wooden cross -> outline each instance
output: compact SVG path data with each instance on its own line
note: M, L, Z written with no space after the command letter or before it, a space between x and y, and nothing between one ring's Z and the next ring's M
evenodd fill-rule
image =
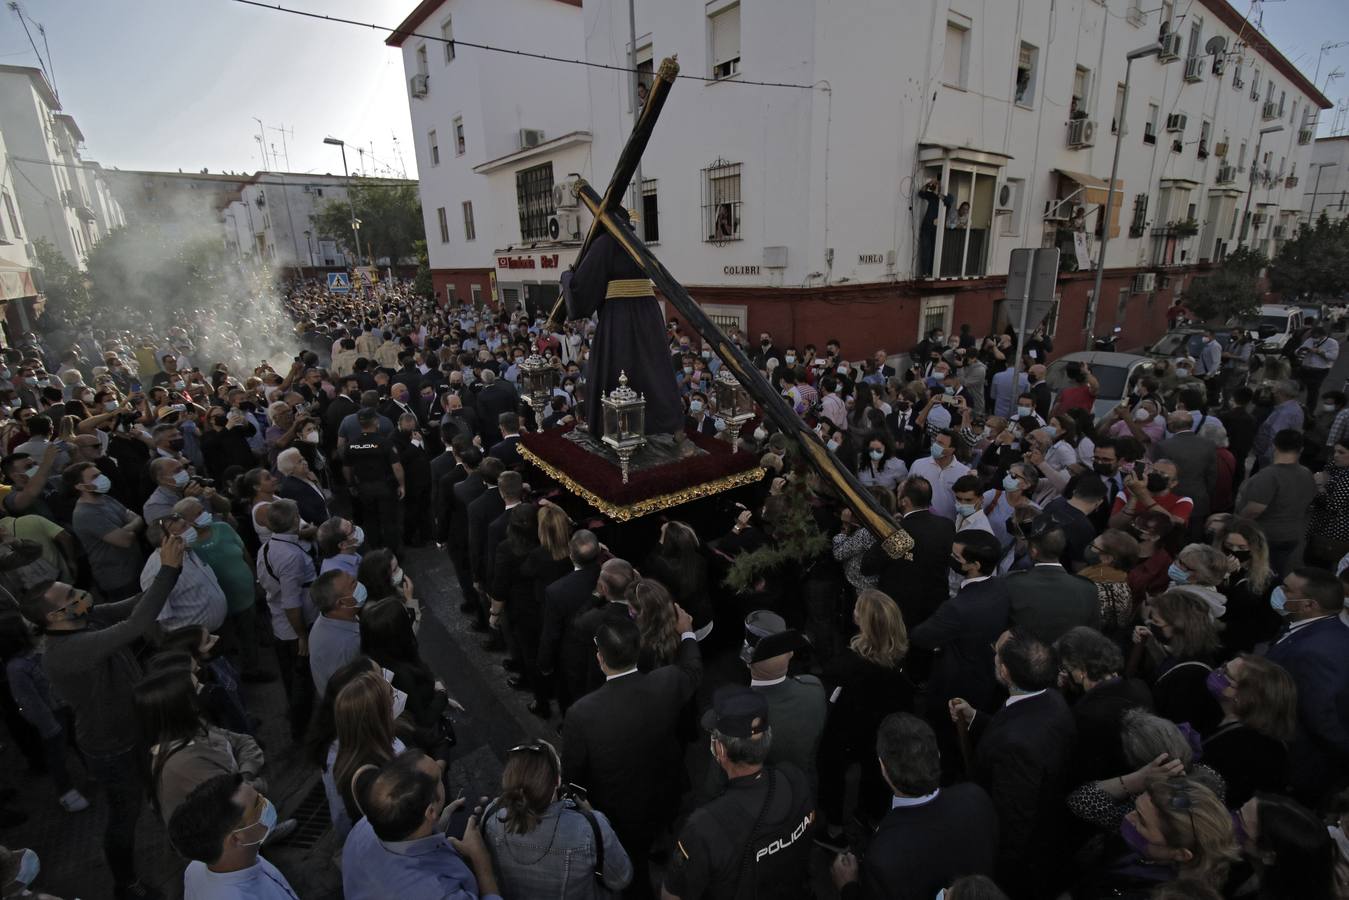
M795 441L801 452L823 479L829 483L858 518L879 541L890 558L911 557L913 539L824 444L816 432L801 419L744 354L703 311L684 288L643 243L627 223L615 215L648 142L661 109L680 69L675 58L663 59L633 130L623 149L603 198L581 178L576 183L575 193L594 217L576 259L582 259L593 240L603 231L607 231L647 275L665 299L670 302L721 359L773 423ZM550 323L560 315L565 302L560 298L550 316Z

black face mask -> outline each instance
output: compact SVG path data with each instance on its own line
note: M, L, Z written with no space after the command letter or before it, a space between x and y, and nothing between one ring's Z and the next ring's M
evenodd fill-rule
M1252 554L1250 550L1226 550L1225 553L1235 559L1241 564L1243 568L1249 564Z
M965 563L959 560L952 555L948 557L948 565L951 571L962 577L965 575L964 567Z
M1150 493L1157 494L1166 492L1169 486L1170 482L1168 477L1159 473L1150 473L1147 477L1146 484L1147 488Z
M1148 623L1147 626L1152 635L1154 640L1159 644L1164 644L1167 640L1163 628L1155 623Z
M1116 474L1117 464L1113 463L1093 463L1093 471L1097 474L1104 477L1110 477Z
M169 442L169 447L175 452L181 452L185 444L184 439L180 438Z

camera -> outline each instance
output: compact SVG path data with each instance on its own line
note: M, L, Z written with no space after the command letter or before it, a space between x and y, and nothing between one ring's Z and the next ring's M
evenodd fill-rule
M195 484L204 487L212 488L216 485L214 479L209 478L202 476L194 476L189 479L189 484Z

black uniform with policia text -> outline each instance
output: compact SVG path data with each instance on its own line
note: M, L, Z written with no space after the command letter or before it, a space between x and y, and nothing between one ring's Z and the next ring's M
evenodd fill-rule
M352 487L367 537L367 546L373 548L387 547L397 553L401 551L401 516L399 501L402 488L402 469L396 448L390 438L375 431L364 431L365 426L374 423L376 414L373 409L363 409L359 414L363 431L346 446L343 456L343 463L348 482Z
M731 779L722 795L692 813L678 837L664 883L665 891L681 900L753 900L795 900L812 896L809 874L809 859L815 815L811 789L803 772L788 762ZM761 735L768 726L768 703L762 695L738 684L717 690L713 708L704 715L703 727L731 737L749 738Z

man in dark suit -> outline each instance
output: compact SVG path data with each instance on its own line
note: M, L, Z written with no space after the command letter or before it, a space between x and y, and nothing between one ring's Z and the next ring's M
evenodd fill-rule
M578 529L569 541L569 554L575 570L546 586L537 664L541 674L552 679L554 694L564 712L585 690L586 670L594 650L593 636L576 635L576 619L595 604L595 588L601 569L599 539L590 530Z
M1059 658L1060 688L1070 701L1078 737L1071 784L1075 785L1108 778L1132 768L1124 756L1121 734L1123 718L1132 709L1152 710L1152 697L1147 685L1141 679L1120 677L1124 666L1123 654L1113 640L1093 629L1079 626L1069 630L1053 645Z
M391 383L397 383L405 385L411 392L417 389L422 379L422 374L416 363L416 354L411 351L405 351L399 354L399 360L400 367L391 378Z
M676 629L682 634L675 662L643 674L636 668L642 640L636 623L626 618L602 623L594 638L595 654L607 680L600 688L577 701L568 712L563 740L563 778L587 789L591 805L606 814L634 865L632 896L649 896L646 859L657 830L677 812L683 774L682 745L676 733L682 710L701 681L702 663L690 616L676 606Z
M490 570L488 566L488 529L492 521L504 511L504 503L497 489L497 482L504 469L500 461L489 457L484 459L478 469L485 488L482 494L470 503L467 510L470 570L479 596L478 624L474 626L475 630L486 631L488 610L485 590L490 578Z
M297 448L289 448L277 456L277 468L283 475L276 489L276 496L296 501L302 521L315 525L321 524L330 517L327 501L322 492L313 482L301 476L309 474L308 464Z
M338 434L341 424L348 416L355 415L359 408L361 389L359 380L352 374L340 379L339 388L341 392L328 406L324 413L322 432L325 452L331 457L336 447ZM339 471L341 466L334 466L334 471Z
M514 412L500 413L497 419L498 428L502 435L501 439L490 448L489 455L502 461L508 469L518 470L524 467L524 460L517 449L521 439L519 416Z
M989 792L1000 824L995 880L1013 899L1057 897L1063 871L1060 855L1067 823L1064 800L1076 737L1073 715L1055 687L1059 671L1051 648L1026 631L1015 627L1001 635L995 648L995 673L1010 695L1003 707L993 715L977 711L960 697L950 701L951 719L966 726L975 745L974 780Z
M1297 687L1298 728L1289 749L1289 769L1295 791L1305 798L1318 797L1326 785L1342 777L1349 765L1349 629L1339 615L1344 603L1343 585L1327 570L1300 567L1289 574L1270 599L1277 610L1281 598L1288 629L1266 650L1266 657L1287 669Z
M1099 627L1100 609L1096 586L1087 579L1068 573L1061 563L1067 544L1065 531L1050 516L1042 516L1035 521L1027 538L1028 552L1034 566L1029 570L1010 574L1006 580L1011 599L1011 625L1015 628L1024 629L1046 644L1051 644L1071 628L1082 625L1094 628Z
M482 430L481 435L485 446L492 447L503 437L499 430L499 416L503 413L517 413L520 401L515 385L497 377L491 369L484 367L480 375L482 387L477 395L475 403Z
M954 522L931 512L932 486L925 478L915 476L906 479L901 488L899 499L903 528L914 540L913 559L890 559L879 542L863 557L862 574L879 576L878 588L896 599L908 628L913 628L922 623L948 596L948 565L955 534Z
M960 533L952 547L950 560L952 569L957 569L963 580L956 595L941 605L932 616L910 632L911 646L936 653L928 685L929 704L944 718L946 702L955 697L963 697L976 708L991 708L999 698L1000 690L995 678L992 645L1007 628L1010 614L1010 598L1004 578L993 578L1003 554L998 540L985 530L971 530Z
M934 729L915 715L901 712L889 715L880 725L876 742L880 771L893 793L892 808L879 825L860 864L850 851L837 856L833 865L833 878L843 900L930 900L960 876L977 874L992 877L998 842L998 822L992 801L982 787L968 781L940 788L942 764Z
M472 574L468 522L468 511L470 504L488 489L479 470L482 459L481 451L477 447L470 445L457 455L465 473L464 477L450 486L447 537L448 551L464 598L459 611L476 615L479 610L479 599Z
M588 638L592 641L600 626L609 621L620 618L632 618L626 596L630 586L640 577L633 566L625 560L614 557L607 560L600 566L600 572L594 590L596 604L576 617L574 630L579 640ZM588 661L585 684L585 693L593 691L605 682L605 675L594 658Z
M1217 483L1217 466L1216 445L1195 433L1193 416L1187 411L1176 411L1167 416L1167 427L1172 436L1153 445L1150 456L1154 461L1171 460L1177 467L1178 481L1173 490L1180 495L1190 497L1195 507L1188 522L1192 536L1202 534L1204 523L1210 511L1211 499Z
M440 437L445 450L431 460L432 507L435 520L435 539L441 546L447 541L451 510L453 505L453 486L463 480L468 474L456 454L465 450L472 444L469 439L459 436L454 426L442 424L440 428Z
M497 492L502 502L502 511L488 524L486 533L483 587L489 589L495 570L496 551L507 534L510 511L522 502L523 492L523 480L519 472L505 471L498 477ZM489 620L489 639L481 645L488 652L499 652L507 648L500 626ZM505 601L500 596L497 601Z

